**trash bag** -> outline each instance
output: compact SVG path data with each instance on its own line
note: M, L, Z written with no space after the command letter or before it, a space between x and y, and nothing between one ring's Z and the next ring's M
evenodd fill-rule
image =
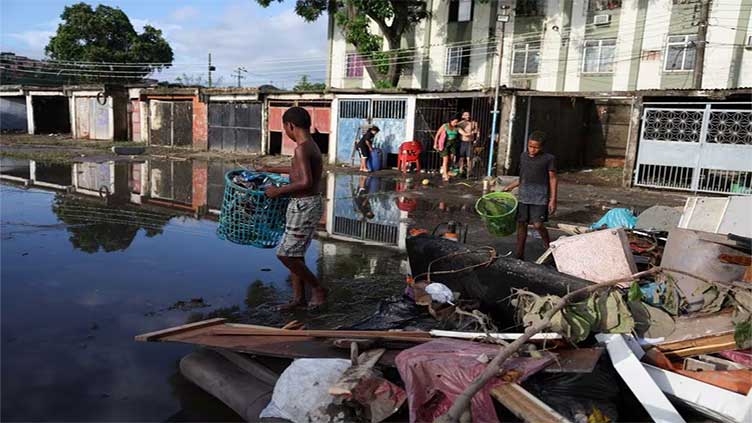
M410 328L414 329L429 330L436 328L438 323L426 310L426 309L415 304L413 300L404 296L394 296L380 301L376 312L372 315L361 321L341 329L354 330L385 330Z
M621 396L619 385L619 377L607 363L601 360L591 373L538 373L522 383L523 387L536 397L541 399L560 414L572 422L591 421L590 417L598 413L606 417L611 421L618 421L619 413L619 404Z
M637 219L629 209L623 208L617 208L610 210L599 220L595 223L591 225L590 229L597 229L610 228L619 228L634 229L637 222Z
M280 418L295 422L344 422L350 420L345 414L343 409L334 411L331 406L335 398L328 392L329 388L337 382L345 371L351 366L350 360L342 359L297 359L282 373L274 388L271 403L260 413L259 418Z

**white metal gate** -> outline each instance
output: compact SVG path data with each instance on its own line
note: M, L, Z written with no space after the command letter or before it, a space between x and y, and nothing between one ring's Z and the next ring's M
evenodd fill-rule
M716 193L752 194L752 113L749 103L679 103L665 107L655 107L647 102L643 112L635 179L635 184L639 186Z

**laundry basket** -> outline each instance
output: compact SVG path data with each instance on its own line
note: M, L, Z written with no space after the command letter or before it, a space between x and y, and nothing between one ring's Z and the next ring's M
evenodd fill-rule
M518 203L517 199L511 193L505 192L491 192L479 198L475 205L476 211L484 221L490 233L497 236L508 236L515 232L516 228L516 211Z
M240 169L230 171L225 174L225 187L217 235L221 239L244 245L250 245L261 248L273 248L279 243L284 231L286 209L289 202L289 197L268 198L262 189L253 189L244 187L233 182L234 177L242 174L255 176L277 185L288 183L287 179L275 174L268 174L256 172L250 172Z

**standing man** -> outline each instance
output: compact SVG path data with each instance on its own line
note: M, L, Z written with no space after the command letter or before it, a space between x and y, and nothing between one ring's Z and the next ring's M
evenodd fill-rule
M544 223L556 211L557 195L557 176L554 156L542 151L546 135L541 131L535 131L530 135L527 145L527 151L523 151L520 158L519 180L505 187L503 191L510 191L519 185L517 217L517 234L516 257L523 261L528 225L531 223L541 236L545 248L549 249L550 237Z
M468 170L470 167L470 160L472 153L472 149L478 139L479 131L477 122L472 120L469 112L462 112L462 120L458 126L461 139L459 151L459 176L465 176L465 165L467 164Z
M373 140L380 130L377 126L371 125L369 128L361 138L357 145L357 147L361 157L361 163L359 171L364 172L369 172L368 165L368 161L370 158L373 151Z
M304 257L323 213L322 199L320 193L320 184L323 167L321 153L317 145L313 140L310 133L311 119L309 113L301 107L291 107L282 116L284 131L297 144L292 161L292 167L272 168L262 170L275 173L286 173L290 175L290 184L279 187L269 187L265 192L268 197L273 198L283 195L288 195L292 197L287 209L286 216L285 231L277 251L278 259L290 270L293 290L293 299L289 304L283 305L279 309L289 309L306 305L304 286L309 285L312 289L312 296L309 306L314 307L325 304L327 290L321 286L318 279L306 266Z

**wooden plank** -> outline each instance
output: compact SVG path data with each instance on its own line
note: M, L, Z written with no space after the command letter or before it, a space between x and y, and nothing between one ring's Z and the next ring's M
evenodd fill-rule
M334 395L352 395L352 391L357 387L360 382L372 374L372 369L385 353L387 349L381 348L367 351L359 355L357 360L357 364L352 366L345 371L337 383L329 389L329 394Z
M526 422L568 422L570 421L519 385L515 383L507 383L498 386L490 391L491 396L504 406L516 416Z
M198 329L214 326L221 324L227 320L224 318L214 318L206 320L183 325L160 330L135 336L135 341L148 342L158 341L161 338Z
M658 345L658 349L666 354L669 358L694 356L696 355L713 353L737 348L736 347L733 332L715 336L707 337L672 343Z
M478 332L464 332L440 330L430 330L430 336L439 337L463 339L478 339L488 337L509 341L513 341L524 335L521 333L489 333L489 334ZM530 340L557 340L562 339L561 335L557 333L537 333Z
M669 371L647 364L642 365L663 392L682 401L696 410L717 420L728 422L742 422L749 421L752 406L752 396L745 396Z
M426 342L432 339L430 334L426 332L412 331L358 331L336 330L286 330L274 328L248 328L228 326L214 329L210 332L214 335L247 336L299 336L321 338L355 338L378 339L414 342Z
M656 384L629 347L621 334L597 334L596 339L600 342L605 344L614 367L620 376L650 415L655 422L684 422L684 420Z

